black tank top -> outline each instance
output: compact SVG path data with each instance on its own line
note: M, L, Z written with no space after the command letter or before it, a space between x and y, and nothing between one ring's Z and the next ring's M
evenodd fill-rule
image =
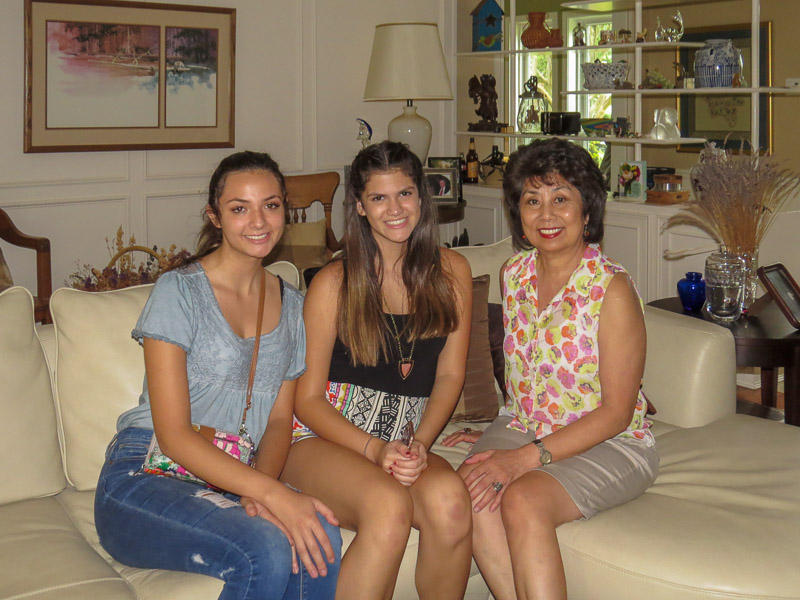
M376 390L411 397L429 397L434 384L439 355L447 341L445 336L416 341L412 355L413 367L406 380L401 377L398 365L400 357L396 339L387 332L387 340L389 344L390 357L388 361L379 360L376 366L370 367L362 365L352 366L350 352L338 336L333 349L328 379L334 382L349 383ZM399 331L403 331L408 315L392 315ZM402 340L403 356L407 359L412 345L403 336Z

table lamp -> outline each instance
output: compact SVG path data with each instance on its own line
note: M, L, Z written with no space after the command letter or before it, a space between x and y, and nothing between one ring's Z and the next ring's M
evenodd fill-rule
M425 165L431 139L431 123L418 114L412 100L452 100L452 93L437 25L433 23L387 23L376 26L364 96L364 101L393 100L405 100L407 104L402 114L391 121L388 128L388 140L406 143Z

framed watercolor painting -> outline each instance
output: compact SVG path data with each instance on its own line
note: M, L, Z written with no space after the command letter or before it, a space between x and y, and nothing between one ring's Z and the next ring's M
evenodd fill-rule
M25 23L26 91L24 141L24 152L44 152L234 147L235 9L106 0L25 0Z
M705 138L720 148L728 135L727 149L737 153L742 143L746 152L750 153L751 137L751 96L747 94L677 95L681 136ZM704 42L708 39L730 39L735 47L742 52L744 67L742 73L744 80L743 86L771 86L771 22L761 22L759 30L759 82L751 82L751 59L752 37L750 24L714 26L686 29L681 42ZM761 153L770 153L772 145L772 94L761 94L759 101L759 138L757 143ZM677 52L678 61L688 72L692 73L696 48L680 48ZM678 151L700 152L704 145L681 145L677 147Z

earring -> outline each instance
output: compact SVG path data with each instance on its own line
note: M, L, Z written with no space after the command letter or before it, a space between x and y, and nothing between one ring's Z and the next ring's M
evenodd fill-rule
M588 241L589 236L588 223L584 225L585 226L583 234L583 237L585 241Z

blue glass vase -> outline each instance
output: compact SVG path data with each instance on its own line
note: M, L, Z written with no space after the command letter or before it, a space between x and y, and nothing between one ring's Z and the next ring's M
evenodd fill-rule
M706 298L705 287L705 283L702 279L702 274L698 272L687 272L686 277L677 282L677 291L683 306L686 311L698 311L703 307Z

